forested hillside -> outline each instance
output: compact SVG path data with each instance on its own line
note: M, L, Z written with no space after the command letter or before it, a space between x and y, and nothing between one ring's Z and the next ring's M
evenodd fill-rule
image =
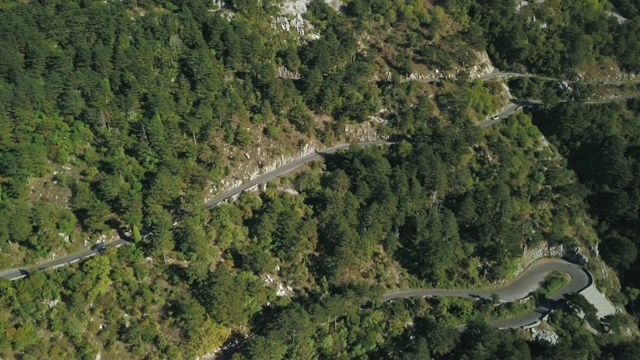
M574 0L562 1L484 1L446 0L446 7L463 22L469 22L468 29L483 41L497 68L505 69L525 70L540 74L576 76L591 67L606 68L607 58L616 59L621 68L627 71L638 72L640 64L638 54L640 43L637 30L640 21L637 17L622 24L603 10L610 6L609 2L595 0L591 1Z
M632 18L637 16L639 8L638 9L638 4L632 1L628 0L613 0L612 3L620 13L624 16L628 18Z
M64 1L42 5L35 3L16 5L2 15L2 46L0 50L2 150L0 165L2 177L1 263L6 266L32 262L53 252L74 249L74 242L115 229L132 229L135 237L142 228L153 229L158 238L151 244L157 251L174 248L168 232L173 221L201 202L202 195L237 167L248 150L271 153L275 156L294 150L315 137L328 144L344 136L344 123L365 121L384 105L392 109L406 106L406 97L423 96L419 117L433 116L434 105L427 95L439 92L438 102L449 101L459 113L477 120L497 108L500 87L465 84L459 86L402 88L398 83L382 84L382 89L372 80L375 52L358 51L356 35L352 23L320 1L311 3L309 19L321 32L320 39L301 43L271 29L270 18L278 9L272 4L238 6L230 10L210 11L206 3L188 2L179 7L139 7L132 4ZM392 126L406 135L422 124L402 110ZM300 80L278 78L275 71L280 65L303 74ZM329 123L317 121L320 115L333 116ZM38 201L49 194L53 201Z
M625 284L629 286L625 291L629 309L636 312L640 309L637 296L637 290L640 286L637 275L640 268L638 253L640 246L640 208L640 162L640 101L631 100L626 103L587 106L576 104L559 105L539 113L539 127L548 135L549 140L557 145L559 150L568 160L568 166L575 171L584 187L583 191L589 204L589 211L597 221L597 228L601 242L600 250L604 259L620 273Z
M10 259L14 243L26 248L27 261L33 261L64 245L66 235L75 240L113 228L156 228L156 234L168 229L182 210L201 203L204 190L227 174L235 154L229 149L253 147L257 138L273 138L275 144L295 149L296 132L333 140L332 127L318 135L306 103L327 113L340 113L342 118L364 117L375 108L375 92L354 79L366 77L366 57L350 63L345 62L356 52L352 33L343 30L336 36L330 29L327 36L299 50L307 69L333 73L335 86L324 85L322 75L317 83L297 83L275 77L275 69L280 63L300 63L296 44L279 39L270 28L269 17L276 9L268 3L235 13L233 21L210 11L204 2L186 2L181 6L157 7L153 4L134 4L66 1L43 4L17 4L2 14L0 62L1 126L2 221L0 243ZM66 208L54 208L34 200L28 179L56 171L40 192L56 191L58 183L71 189L73 194ZM359 94L354 88L365 89L362 101L344 100L347 94ZM160 249L170 247L171 240L162 237L153 244ZM68 165L73 171L62 170L55 164ZM352 78L347 85L341 85L345 76ZM80 233L73 227L78 222Z
M309 171L291 179L298 196L273 187L260 197L245 193L237 203L209 209L192 207L174 232L185 261L174 261L175 252L161 254L148 250L149 257L132 245L83 262L79 269L65 268L48 274L38 273L16 283L4 283L3 300L8 310L5 327L11 334L3 348L63 356L91 356L99 351L106 357L124 353L139 356L155 352L160 357L181 357L201 354L251 330L255 335L227 350L248 358L270 359L315 356L327 358L430 356L478 356L465 343L476 342L492 346L485 358L517 356L527 358L530 352L560 351L555 348L538 349L516 334L489 331L484 339L473 334L486 331L480 321L459 338L452 325L474 319L483 311L491 318L484 305L444 301L381 305L377 301L384 288L419 284L445 287L480 285L512 274L524 245L533 246L544 239L565 244L594 241L588 227L579 225L585 218L583 201L572 192L573 176L543 143L527 115L521 115L482 134L478 128L469 126L462 133L448 122L430 124L409 140L389 148L357 148L325 159L327 172ZM559 327L586 337L578 342L588 356L602 352L573 313L558 314ZM419 328L404 328L407 321L419 321ZM566 352L576 345L568 340L562 344ZM411 335L423 339L409 346ZM213 271L210 257L216 257Z
M622 360L639 351L633 318L623 314L598 319L579 297L551 317L547 325L559 336L556 342L541 341L528 332L490 329L485 321L522 314L545 296L520 304L438 298L380 303L384 292L411 287L487 287L515 277L521 267L524 250L549 245L595 249L599 241L603 259L623 274L623 294L618 293L616 278L596 274L608 293L637 317L638 286L633 275L638 269L637 142L638 104L589 106L571 103L520 112L484 130L474 125L499 111L508 102L504 82L469 78L479 75L484 51L499 69L576 79L574 75L638 70L638 17L621 24L605 14L609 4L598 1L548 1L516 5L516 1L346 1L341 13L319 0L310 1L302 19L310 28L306 35L283 29L273 20L282 16L279 1L233 0L220 7L216 1L58 1L6 1L0 4L0 268L23 266L77 251L117 234L130 236L130 243L61 269L37 272L15 282L0 280L0 357L8 359L111 358L177 359L216 354L235 359L609 358ZM207 209L205 197L218 194L242 168L247 176L272 164L267 161L296 153L310 145L325 146L352 139L350 127L399 140L390 146L365 148L355 145L228 203ZM596 79L573 83L575 101L593 90ZM513 93L533 98L534 80L523 80ZM441 74L441 78L414 82L415 74ZM590 269L605 269L591 250ZM531 122L535 121L566 161ZM468 322L464 333L454 327Z

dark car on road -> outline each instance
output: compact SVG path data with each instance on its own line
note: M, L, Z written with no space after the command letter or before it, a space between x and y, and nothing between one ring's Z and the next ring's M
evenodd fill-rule
M107 247L105 243L98 243L92 247L92 250L97 251L95 252L101 253L105 251Z

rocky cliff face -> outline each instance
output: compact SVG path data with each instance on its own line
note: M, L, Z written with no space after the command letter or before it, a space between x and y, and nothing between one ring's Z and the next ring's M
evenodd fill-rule
M498 71L492 64L486 51L477 51L475 54L476 60L475 65L469 68L455 68L449 71L442 71L439 69L429 69L409 74L405 79L407 80L428 81L433 81L442 79L449 80L455 79L462 73L467 73L471 79L483 77L492 73ZM384 71L375 77L375 80L385 79L386 80L391 80L392 76L391 71Z
M217 184L211 183L205 200L207 201L224 192L239 186L264 174L274 170L292 161L317 151L323 148L322 144L316 140L304 145L299 151L289 155L282 154L275 156L269 154L272 154L259 146L251 151L252 156L247 152L243 154L246 161L241 161L233 167L234 171Z
M317 140L313 139L308 141L296 151L292 153L275 155L278 149L273 148L277 145L271 143L265 148L259 146L245 152L236 157L230 174L217 184L211 182L206 196L206 200L211 199L220 194L239 186L264 174L272 171L295 160L323 149L327 147ZM344 137L338 142L363 142L379 140L381 135L373 123L361 123L359 124L346 124L344 130ZM227 156L234 157L230 151Z
M307 0L297 0L295 1L287 1L281 4L281 16L275 17L273 21L272 26L274 29L289 33L290 32L294 32L301 37L307 37L311 39L319 38L319 35L313 32L313 26L301 16L307 11Z
M281 16L274 18L272 25L274 29L289 33L290 32L294 32L298 35L303 38L315 39L320 38L318 34L314 32L313 26L303 18L303 14L307 11L307 5L310 0L295 0L291 1L286 1L281 4ZM339 0L325 0L326 3L337 11L340 11L343 3Z

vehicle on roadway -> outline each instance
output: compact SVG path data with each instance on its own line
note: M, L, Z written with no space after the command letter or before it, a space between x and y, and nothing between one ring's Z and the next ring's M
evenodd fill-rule
M101 253L105 251L107 247L105 243L98 243L92 247L92 250L96 251L97 253Z
M493 116L492 115L491 120L499 120L499 116L495 115L497 116Z

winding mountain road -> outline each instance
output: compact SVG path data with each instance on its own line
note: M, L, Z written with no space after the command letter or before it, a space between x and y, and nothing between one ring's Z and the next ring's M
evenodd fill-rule
M283 175L309 162L320 158L324 155L333 153L347 148L352 145L348 143L344 143L310 154L295 160L283 166L224 193L206 202L207 207L212 207L233 197L257 185L265 183L275 178ZM86 257L94 256L97 252L88 248L79 252L58 259L32 266L28 266L0 271L0 279L4 279L13 280L23 278L30 272L34 270L42 270L59 267L76 261ZM483 121L476 123L480 127L485 128L508 117L518 110L521 105L539 105L544 104L540 101L536 100L511 102L504 107L501 112ZM640 94L634 94L599 100L589 101L586 103L599 104L626 100L640 96ZM521 74L497 72L487 75L484 79L513 76L527 76L527 74ZM365 142L359 143L360 146L375 146L392 144L394 142L382 140L381 141ZM128 242L123 239L118 239L105 245L108 247L118 247Z
M206 202L207 206L212 207L249 189L254 186L268 182L272 179L285 174L308 162L321 158L323 155L335 153L340 150L348 148L351 144L343 143L327 149L316 152L295 160L271 172L265 174L242 185L226 192ZM57 267L72 263L80 259L96 255L96 250L86 249L81 251L58 259L32 266L27 266L0 271L0 279L4 279L13 280L23 278L30 272L36 270L43 270ZM543 103L538 100L526 100L511 102L504 107L501 112L476 124L483 128L487 127L508 117L518 110L521 105L542 105ZM524 77L536 77L546 79L554 79L530 74L523 74L507 72L495 72L484 76L480 80L488 80L498 78L513 77L517 76ZM604 99L588 101L585 103L598 104L626 100L640 96L640 94L633 94ZM365 146L388 145L394 142L381 140L383 141L365 142L359 143L360 146ZM118 239L105 245L108 247L118 247L128 242L123 239ZM424 80L427 81L438 80L436 79Z
M482 290L457 290L435 289L418 289L388 293L383 296L382 302L387 302L399 299L418 297L451 296L451 297L491 299L492 294L498 295L501 302L512 302L525 298L533 291L539 287L547 275L554 271L564 272L570 276L569 283L551 295L549 299L552 303L562 298L565 294L579 292L590 286L593 282L592 275L579 266L560 259L546 258L538 261L528 268L517 278L509 284L501 288ZM540 306L532 311L514 318L493 321L488 324L498 328L520 328L536 324L552 310L551 306Z
M559 259L543 259L530 267L520 276L510 284L502 288L489 290L466 290L420 289L389 293L384 295L382 301L385 302L403 298L435 296L449 296L475 298L491 298L491 294L497 294L503 302L515 301L523 298L538 287L546 275L553 271L560 271L568 274L571 279L567 285L552 295L550 300L557 300L566 294L581 291L591 285L592 277L587 271L578 266ZM272 179L283 175L307 163L320 158L324 155L333 153L348 148L352 144L344 143L302 157L220 195L206 202L207 207L212 207L229 199L257 185L265 183ZM16 280L24 277L33 271L51 269L73 263L81 259L96 255L98 252L92 249L86 249L79 252L54 260L33 266L10 269L0 272L0 279ZM531 326L536 324L553 309L549 307L541 306L526 314L513 318L494 321L489 324L498 328L515 328ZM483 128L487 127L508 117L518 110L523 105L541 105L542 101L530 101L512 102L506 105L500 113L476 124ZM626 100L640 95L636 94L592 101L587 103L602 103ZM394 144L392 141L383 140L359 143L360 146L377 146ZM507 73L493 73L485 79L522 75ZM107 247L117 247L127 243L123 238L106 244Z

